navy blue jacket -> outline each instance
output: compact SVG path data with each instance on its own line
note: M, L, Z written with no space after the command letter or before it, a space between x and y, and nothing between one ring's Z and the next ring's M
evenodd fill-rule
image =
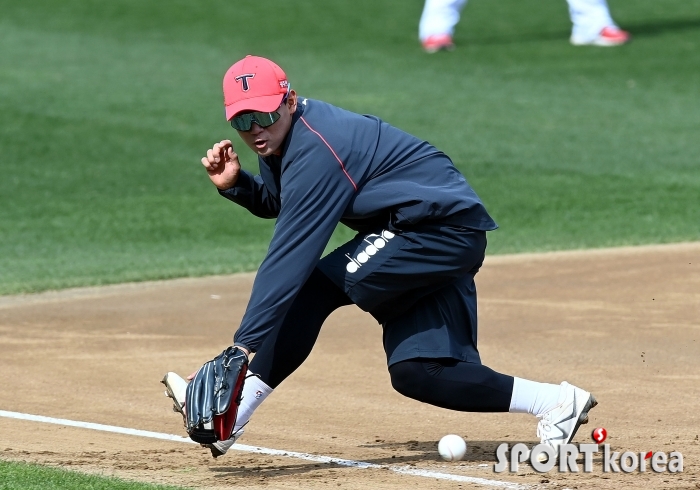
M478 197L448 157L431 145L372 116L356 114L320 101L300 98L281 155L259 158L260 175L254 176L242 170L235 187L219 193L260 217L277 219L271 244L257 274L248 306L233 342L255 352L268 333L282 322L293 301L319 260L338 222L358 231L370 230L379 225L397 231L425 220L438 220L449 216L452 223L479 230L492 230L497 227Z

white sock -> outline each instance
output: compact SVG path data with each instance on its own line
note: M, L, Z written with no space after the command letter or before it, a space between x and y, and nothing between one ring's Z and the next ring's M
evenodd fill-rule
M237 415L236 421L232 435L230 439L223 441L218 441L212 444L224 455L242 434L242 429L249 420L253 413L264 400L272 393L273 389L266 384L256 375L249 371L245 380L242 396Z
M249 372L246 377L245 383L243 389L242 397L237 416L236 423L234 427L234 434L249 421L253 413L264 400L272 393L273 389L261 380L258 376L251 372Z
M528 413L536 416L550 410L558 405L561 390L559 385L536 382L516 377L514 377L513 393L510 404L509 412L514 413Z

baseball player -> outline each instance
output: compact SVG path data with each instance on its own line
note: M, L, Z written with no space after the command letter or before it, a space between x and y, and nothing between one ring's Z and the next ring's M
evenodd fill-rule
M240 435L253 412L307 358L327 317L338 307L354 304L374 317L383 329L383 341L392 386L403 395L425 403L457 411L484 412L527 412L540 418L537 431L541 441L555 447L570 441L596 401L590 393L564 382L560 385L541 383L499 373L482 364L477 347L477 301L474 279L484 259L487 232L497 227L481 201L447 155L427 143L372 116L355 114L321 101L300 97L290 86L284 71L270 60L249 55L229 68L223 79L226 118L244 141L258 156L259 176L243 171L231 140L222 140L209 149L202 163L219 194L261 218L276 219L273 238L256 276L247 309L233 339L234 346L252 357L232 438L207 445L215 457L225 453ZM171 372L163 380L178 412L183 412L187 382ZM322 253L339 221L357 232L354 238L322 258ZM406 110L426 110L425 121L435 116L421 106L408 106Z
M606 0L567 0L571 19L573 26L570 42L574 45L616 46L627 43L630 38L629 33L619 28L612 19ZM454 48L452 37L462 9L466 4L468 0L426 0L419 25L419 37L426 52L432 53L442 50L450 50Z

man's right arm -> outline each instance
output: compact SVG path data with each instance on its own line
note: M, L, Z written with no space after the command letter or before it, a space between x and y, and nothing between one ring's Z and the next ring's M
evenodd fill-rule
M258 176L254 177L249 173L242 170L236 153L230 140L223 140L214 145L200 161L207 171L209 178L223 196L246 208L254 215L264 218L277 218L280 208L276 198L268 191L262 179Z

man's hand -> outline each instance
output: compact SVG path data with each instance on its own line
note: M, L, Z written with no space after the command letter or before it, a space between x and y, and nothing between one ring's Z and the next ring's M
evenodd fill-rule
M237 181L241 167L238 159L238 155L234 152L231 140L223 140L218 143L214 144L212 148L207 151L207 156L201 159L202 164L206 169L210 179L215 186L221 190L225 190L234 186Z

